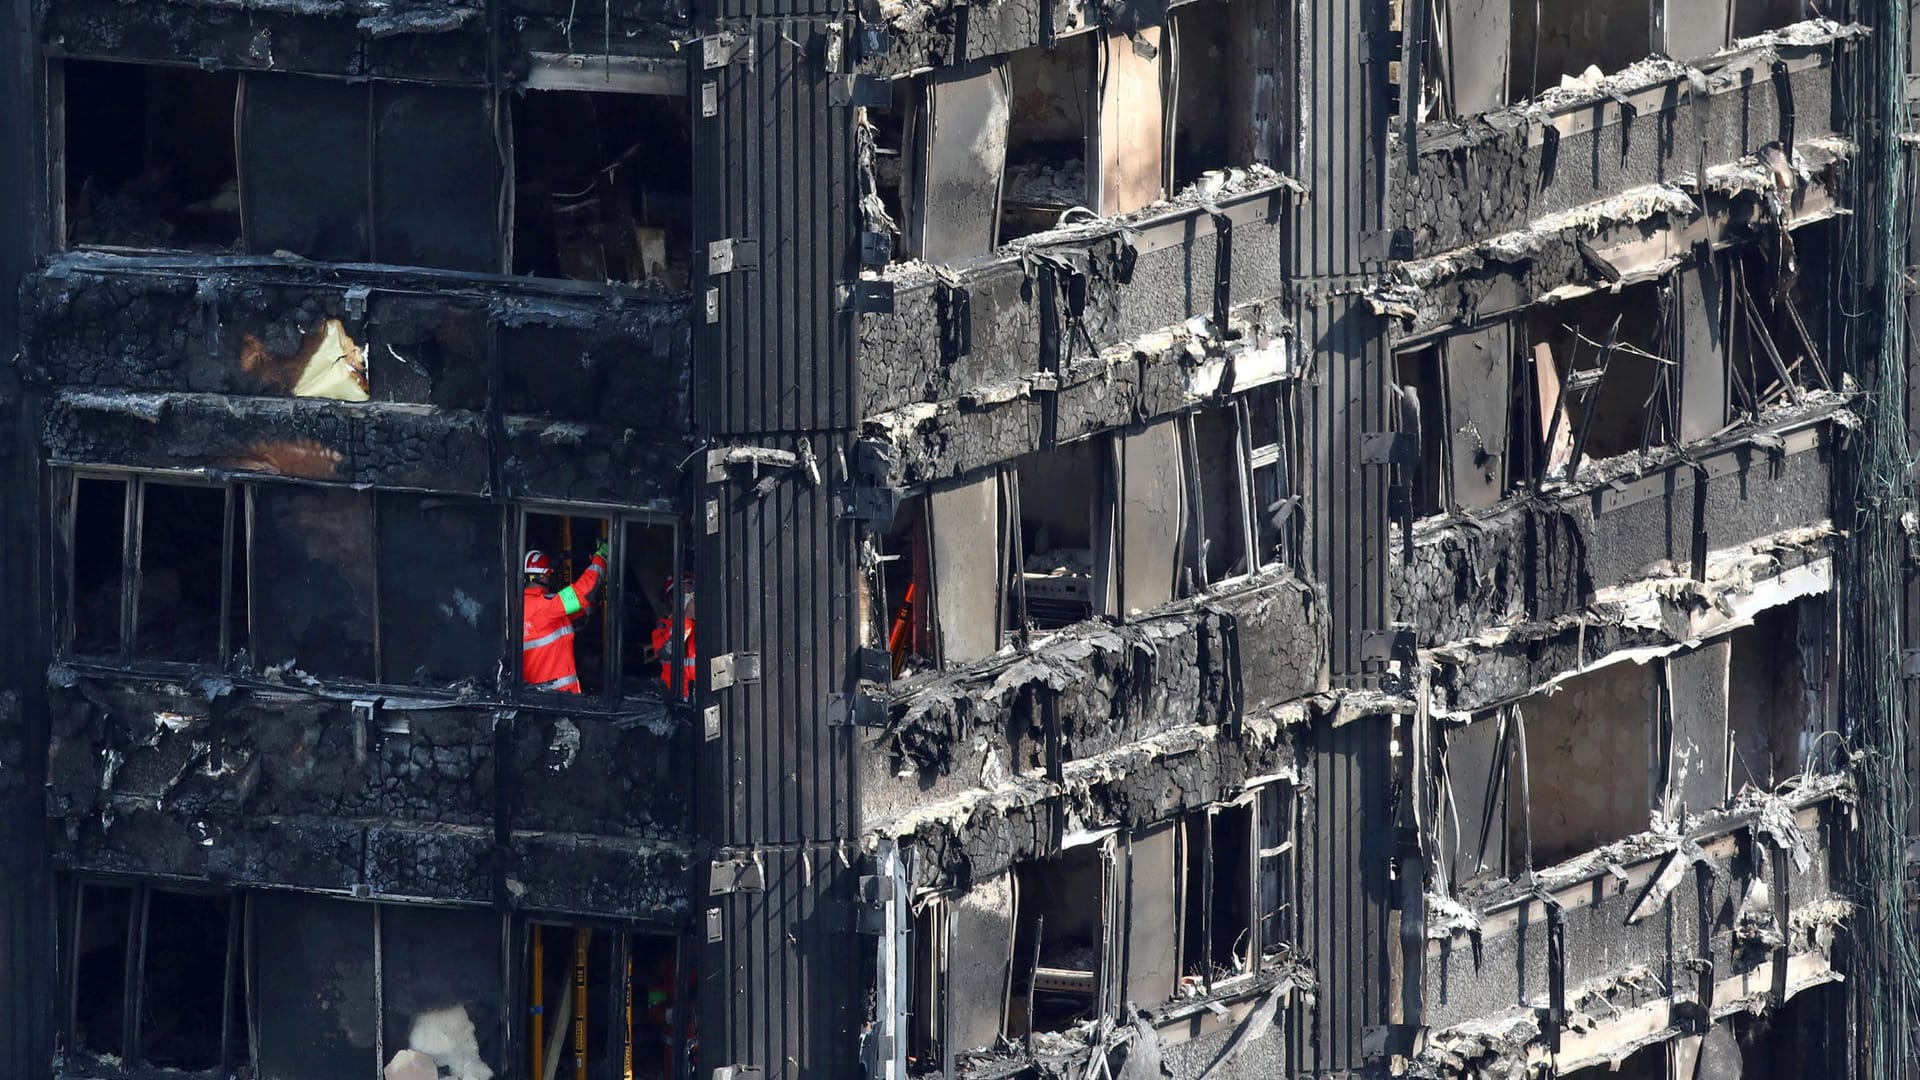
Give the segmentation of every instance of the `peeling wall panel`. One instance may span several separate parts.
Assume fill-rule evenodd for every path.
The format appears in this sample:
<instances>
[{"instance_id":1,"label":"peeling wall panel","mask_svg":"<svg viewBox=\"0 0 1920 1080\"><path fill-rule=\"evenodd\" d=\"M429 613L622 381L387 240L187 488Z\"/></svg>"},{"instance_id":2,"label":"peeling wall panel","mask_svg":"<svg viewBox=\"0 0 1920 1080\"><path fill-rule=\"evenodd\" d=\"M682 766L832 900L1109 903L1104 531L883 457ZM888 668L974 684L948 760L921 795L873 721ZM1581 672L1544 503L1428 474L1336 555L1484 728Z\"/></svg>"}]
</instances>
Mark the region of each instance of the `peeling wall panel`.
<instances>
[{"instance_id":1,"label":"peeling wall panel","mask_svg":"<svg viewBox=\"0 0 1920 1080\"><path fill-rule=\"evenodd\" d=\"M1666 662L1671 695L1671 720L1665 767L1667 786L1665 797L1669 815L1697 814L1726 802L1729 792L1729 681L1731 643L1724 638L1672 657Z\"/></svg>"},{"instance_id":2,"label":"peeling wall panel","mask_svg":"<svg viewBox=\"0 0 1920 1080\"><path fill-rule=\"evenodd\" d=\"M1010 85L1005 62L984 62L939 70L931 77L925 123L916 130L916 139L926 143L920 196L913 201L911 226L916 232L912 249L929 262L954 262L990 254L995 246L1007 147Z\"/></svg>"},{"instance_id":3,"label":"peeling wall panel","mask_svg":"<svg viewBox=\"0 0 1920 1080\"><path fill-rule=\"evenodd\" d=\"M1189 511L1186 501L1185 474L1178 422L1166 420L1137 431L1117 434L1121 472L1118 485L1119 550L1118 614L1150 610L1179 594L1181 573L1187 564Z\"/></svg>"},{"instance_id":4,"label":"peeling wall panel","mask_svg":"<svg viewBox=\"0 0 1920 1080\"><path fill-rule=\"evenodd\" d=\"M931 491L926 498L933 549L935 619L942 663L953 665L988 657L999 649L1006 618L1007 575L1011 565L1010 541L1011 531L1001 499L1002 478L997 472L967 483Z\"/></svg>"},{"instance_id":5,"label":"peeling wall panel","mask_svg":"<svg viewBox=\"0 0 1920 1080\"><path fill-rule=\"evenodd\" d=\"M1510 379L1513 368L1511 324L1501 322L1448 337L1446 344L1447 401L1446 433L1451 469L1451 489L1456 506L1463 508L1493 507L1505 495L1509 479L1508 432L1512 417Z\"/></svg>"}]
</instances>

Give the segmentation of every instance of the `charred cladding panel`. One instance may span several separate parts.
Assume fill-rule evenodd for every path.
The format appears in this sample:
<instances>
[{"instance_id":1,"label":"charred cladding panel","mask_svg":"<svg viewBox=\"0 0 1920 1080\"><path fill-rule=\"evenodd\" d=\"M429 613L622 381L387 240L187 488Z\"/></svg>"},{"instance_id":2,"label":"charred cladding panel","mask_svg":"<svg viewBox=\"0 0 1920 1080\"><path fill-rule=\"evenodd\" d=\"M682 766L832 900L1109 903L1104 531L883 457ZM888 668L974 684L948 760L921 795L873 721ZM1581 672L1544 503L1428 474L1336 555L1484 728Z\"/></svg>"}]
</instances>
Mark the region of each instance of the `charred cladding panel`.
<instances>
[{"instance_id":1,"label":"charred cladding panel","mask_svg":"<svg viewBox=\"0 0 1920 1080\"><path fill-rule=\"evenodd\" d=\"M784 20L707 38L693 57L697 100L714 104L695 119L695 311L696 415L701 425L720 435L846 427L853 423L853 296L841 297L841 288L855 286L858 258L854 221L853 107L837 103L830 63L843 47L833 25Z\"/></svg>"},{"instance_id":2,"label":"charred cladding panel","mask_svg":"<svg viewBox=\"0 0 1920 1080\"><path fill-rule=\"evenodd\" d=\"M1299 128L1283 170L1305 182L1309 194L1292 215L1290 264L1301 277L1358 275L1366 264L1383 263L1389 252L1386 224L1387 99L1386 4L1371 0L1324 0L1310 5L1290 6L1295 17L1301 69L1293 84L1288 120Z\"/></svg>"},{"instance_id":3,"label":"charred cladding panel","mask_svg":"<svg viewBox=\"0 0 1920 1080\"><path fill-rule=\"evenodd\" d=\"M764 493L742 471L739 482L708 487L709 498L717 502L719 531L708 536L699 560L703 578L714 586L697 591L700 652L707 667L719 733L709 729L708 759L719 767L713 783L703 785L718 804L707 807L721 825L723 844L769 844L844 839L853 835L852 728L832 716L853 689L851 662L855 646L855 522L835 514L836 497L795 468Z\"/></svg>"},{"instance_id":4,"label":"charred cladding panel","mask_svg":"<svg viewBox=\"0 0 1920 1080\"><path fill-rule=\"evenodd\" d=\"M1323 722L1314 728L1311 790L1303 793L1299 837L1312 847L1296 862L1295 894L1300 904L1294 938L1324 988L1312 1008L1294 1014L1291 1057L1299 1074L1358 1073L1363 1065L1362 1041L1369 1029L1387 1023L1392 977L1392 953L1399 945L1391 931L1390 894L1394 779L1389 751L1391 716L1369 716L1336 727Z\"/></svg>"},{"instance_id":5,"label":"charred cladding panel","mask_svg":"<svg viewBox=\"0 0 1920 1080\"><path fill-rule=\"evenodd\" d=\"M1313 575L1327 592L1331 627L1330 656L1332 674L1353 681L1379 674L1387 619L1387 540L1388 368L1384 322L1362 302L1339 300L1299 311L1297 321L1302 350L1315 374L1303 407L1311 471L1308 498Z\"/></svg>"}]
</instances>

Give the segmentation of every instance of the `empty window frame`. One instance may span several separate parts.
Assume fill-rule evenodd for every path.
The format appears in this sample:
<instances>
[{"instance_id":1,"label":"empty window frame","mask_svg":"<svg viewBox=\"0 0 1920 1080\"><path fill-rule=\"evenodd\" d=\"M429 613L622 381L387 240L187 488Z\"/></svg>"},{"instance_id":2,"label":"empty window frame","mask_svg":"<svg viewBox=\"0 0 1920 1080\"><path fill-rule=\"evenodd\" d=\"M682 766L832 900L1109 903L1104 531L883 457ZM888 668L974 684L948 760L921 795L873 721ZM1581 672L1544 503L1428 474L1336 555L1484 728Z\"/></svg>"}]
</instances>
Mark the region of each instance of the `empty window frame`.
<instances>
[{"instance_id":1,"label":"empty window frame","mask_svg":"<svg viewBox=\"0 0 1920 1080\"><path fill-rule=\"evenodd\" d=\"M687 97L647 94L532 90L514 100L515 176L513 270L515 274L636 285L653 281L678 290L687 286L691 246L692 172L691 119Z\"/></svg>"},{"instance_id":2,"label":"empty window frame","mask_svg":"<svg viewBox=\"0 0 1920 1080\"><path fill-rule=\"evenodd\" d=\"M1113 501L1110 489L1110 441L1102 437L1074 442L1051 452L1035 452L1017 459L1014 466L1022 570L1011 610L1031 628L1053 630L1106 611L1106 569Z\"/></svg>"},{"instance_id":3,"label":"empty window frame","mask_svg":"<svg viewBox=\"0 0 1920 1080\"><path fill-rule=\"evenodd\" d=\"M1238 802L1185 815L1180 821L1181 881L1180 931L1182 979L1210 988L1217 982L1254 971L1260 954L1254 917L1259 899L1256 799L1250 796Z\"/></svg>"},{"instance_id":4,"label":"empty window frame","mask_svg":"<svg viewBox=\"0 0 1920 1080\"><path fill-rule=\"evenodd\" d=\"M1511 55L1519 59L1512 66L1512 99L1519 100L1561 85L1562 76L1580 77L1590 66L1611 74L1657 51L1647 0L1541 0L1538 4L1515 3L1511 23Z\"/></svg>"},{"instance_id":5,"label":"empty window frame","mask_svg":"<svg viewBox=\"0 0 1920 1080\"><path fill-rule=\"evenodd\" d=\"M1258 37L1254 29L1255 6L1229 3L1193 3L1170 12L1167 26L1170 61L1168 65L1172 190L1184 189L1207 174L1264 160L1252 114L1255 71L1253 49Z\"/></svg>"},{"instance_id":6,"label":"empty window frame","mask_svg":"<svg viewBox=\"0 0 1920 1080\"><path fill-rule=\"evenodd\" d=\"M55 186L64 208L60 222L67 245L227 252L238 249L241 232L233 120L239 76L194 68L70 60L52 65L51 84L64 122L58 131Z\"/></svg>"},{"instance_id":7,"label":"empty window frame","mask_svg":"<svg viewBox=\"0 0 1920 1080\"><path fill-rule=\"evenodd\" d=\"M370 490L258 483L249 487L248 517L252 565L258 568L250 590L253 660L261 668L285 665L317 676L371 682L379 680L379 610L375 495Z\"/></svg>"},{"instance_id":8,"label":"empty window frame","mask_svg":"<svg viewBox=\"0 0 1920 1080\"><path fill-rule=\"evenodd\" d=\"M1107 995L1109 937L1113 923L1112 855L1106 842L1081 844L1042 860L1017 865L1013 872L1015 925L1011 986L1003 1031L1009 1039L1040 1031L1059 1031L1102 1014Z\"/></svg>"},{"instance_id":9,"label":"empty window frame","mask_svg":"<svg viewBox=\"0 0 1920 1080\"><path fill-rule=\"evenodd\" d=\"M1002 1036L1008 1007L1015 930L1014 875L1002 874L975 883L967 892L952 896L926 895L915 898L909 941L908 1053L910 1070L917 1074L952 1075L955 1055L992 1048Z\"/></svg>"},{"instance_id":10,"label":"empty window frame","mask_svg":"<svg viewBox=\"0 0 1920 1080\"><path fill-rule=\"evenodd\" d=\"M56 516L64 599L59 644L70 655L218 665L247 647L247 558L245 504L240 487L137 476L62 472L55 479Z\"/></svg>"},{"instance_id":11,"label":"empty window frame","mask_svg":"<svg viewBox=\"0 0 1920 1080\"><path fill-rule=\"evenodd\" d=\"M1294 384L1282 381L1250 390L1225 407L1205 409L1189 416L1185 433L1190 501L1198 530L1193 567L1203 584L1214 584L1278 565L1294 565L1299 555L1303 525L1296 464L1301 444Z\"/></svg>"},{"instance_id":12,"label":"empty window frame","mask_svg":"<svg viewBox=\"0 0 1920 1080\"><path fill-rule=\"evenodd\" d=\"M944 263L989 254L996 244L1008 144L1012 82L1006 58L990 58L896 82L894 115L878 118L875 170L883 201L892 196L894 219L904 230L897 255Z\"/></svg>"},{"instance_id":13,"label":"empty window frame","mask_svg":"<svg viewBox=\"0 0 1920 1080\"><path fill-rule=\"evenodd\" d=\"M681 1065L691 1032L690 989L677 938L609 925L577 925L532 921L522 929L517 987L521 997L514 1048L527 1058L507 1075L581 1077L590 1080L669 1080L686 1074Z\"/></svg>"},{"instance_id":14,"label":"empty window frame","mask_svg":"<svg viewBox=\"0 0 1920 1080\"><path fill-rule=\"evenodd\" d=\"M1688 305L1687 315L1702 323L1717 315L1719 325L1689 332L1687 343L1692 347L1697 339L1718 329L1712 344L1724 343L1725 371L1722 390L1737 417L1754 418L1783 406L1800 404L1809 389L1834 389L1817 344L1800 305L1801 280L1780 281L1779 271L1763 258L1738 252L1726 255L1714 265L1717 275L1701 277L1692 290L1700 299ZM1677 274L1690 284L1693 278Z\"/></svg>"},{"instance_id":15,"label":"empty window frame","mask_svg":"<svg viewBox=\"0 0 1920 1080\"><path fill-rule=\"evenodd\" d=\"M1562 429L1572 434L1565 453L1575 472L1582 464L1667 446L1676 437L1679 408L1679 324L1674 290L1653 281L1612 293L1594 293L1571 302L1532 312L1526 331L1535 364L1554 363L1553 374L1535 376L1534 416L1542 417L1543 445L1534 447L1532 455L1549 479L1566 476L1566 470L1555 471Z\"/></svg>"},{"instance_id":16,"label":"empty window frame","mask_svg":"<svg viewBox=\"0 0 1920 1080\"><path fill-rule=\"evenodd\" d=\"M407 1074L407 1068L454 1076L497 1075L502 1072L505 1019L501 916L491 911L371 903L292 893L260 892L248 896L249 1017L259 1074L292 1080L319 1080L358 1075Z\"/></svg>"},{"instance_id":17,"label":"empty window frame","mask_svg":"<svg viewBox=\"0 0 1920 1080\"><path fill-rule=\"evenodd\" d=\"M1192 593L1194 533L1186 473L1182 425L1175 417L1112 434L1113 507L1112 551L1106 560L1110 581L1102 593L1110 597L1103 609L1123 615L1154 609L1176 597ZM1270 447L1271 465L1278 464L1278 450ZM1270 482L1275 479L1271 471L1258 475Z\"/></svg>"},{"instance_id":18,"label":"empty window frame","mask_svg":"<svg viewBox=\"0 0 1920 1080\"><path fill-rule=\"evenodd\" d=\"M926 495L903 500L887 528L878 536L878 580L886 647L892 676L898 678L938 664L938 652L934 644L934 619L933 570Z\"/></svg>"},{"instance_id":19,"label":"empty window frame","mask_svg":"<svg viewBox=\"0 0 1920 1080\"><path fill-rule=\"evenodd\" d=\"M482 272L502 271L505 233L499 190L506 171L496 98L481 90L380 82L344 82L280 73L248 73L242 78L236 127L245 250L262 255L284 250L312 259L337 262L379 262Z\"/></svg>"},{"instance_id":20,"label":"empty window frame","mask_svg":"<svg viewBox=\"0 0 1920 1080\"><path fill-rule=\"evenodd\" d=\"M66 968L66 1046L80 1060L111 1061L128 1071L145 1066L188 1072L228 1072L249 1061L249 1041L241 1005L244 988L240 967L241 901L231 894L200 893L80 881L72 887Z\"/></svg>"},{"instance_id":21,"label":"empty window frame","mask_svg":"<svg viewBox=\"0 0 1920 1080\"><path fill-rule=\"evenodd\" d=\"M999 237L1001 243L1053 228L1064 211L1076 206L1091 207L1097 202L1089 171L1090 148L1096 142L1098 34L1069 38L1054 48L1035 47L1012 53L1007 61L1010 90L1009 124Z\"/></svg>"},{"instance_id":22,"label":"empty window frame","mask_svg":"<svg viewBox=\"0 0 1920 1080\"><path fill-rule=\"evenodd\" d=\"M426 687L442 687L463 684L491 687L499 675L506 595L500 554L504 547L506 518L499 506L476 500L380 491L376 499L376 544L378 565L380 676L384 682Z\"/></svg>"},{"instance_id":23,"label":"empty window frame","mask_svg":"<svg viewBox=\"0 0 1920 1080\"><path fill-rule=\"evenodd\" d=\"M1511 389L1514 363L1510 323L1496 321L1449 335L1419 349L1401 353L1395 359L1401 396L1395 428L1418 437L1418 460L1412 475L1413 515L1421 517L1457 510L1493 507L1507 493L1510 476L1510 433L1523 418Z\"/></svg>"},{"instance_id":24,"label":"empty window frame","mask_svg":"<svg viewBox=\"0 0 1920 1080\"><path fill-rule=\"evenodd\" d=\"M1829 668L1832 611L1824 596L1813 596L1757 613L1751 625L1733 631L1729 638L1731 646L1728 711L1731 749L1731 791L1736 795L1747 788L1770 792L1805 768L1815 739L1831 717Z\"/></svg>"}]
</instances>

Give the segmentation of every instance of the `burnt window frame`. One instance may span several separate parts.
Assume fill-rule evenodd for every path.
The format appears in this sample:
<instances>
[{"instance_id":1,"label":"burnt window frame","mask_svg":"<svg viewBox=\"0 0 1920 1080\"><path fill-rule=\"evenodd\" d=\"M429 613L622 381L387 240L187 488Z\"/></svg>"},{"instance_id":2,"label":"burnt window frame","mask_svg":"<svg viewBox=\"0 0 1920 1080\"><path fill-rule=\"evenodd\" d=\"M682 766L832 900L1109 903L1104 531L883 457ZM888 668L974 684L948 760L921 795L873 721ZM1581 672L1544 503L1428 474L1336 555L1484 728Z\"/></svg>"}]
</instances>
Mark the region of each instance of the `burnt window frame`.
<instances>
[{"instance_id":1,"label":"burnt window frame","mask_svg":"<svg viewBox=\"0 0 1920 1080\"><path fill-rule=\"evenodd\" d=\"M70 1076L135 1076L157 1071L176 1077L225 1077L236 1068L235 1025L248 1023L252 1010L246 963L249 953L250 895L245 889L224 889L191 882L133 881L79 873L64 879L60 909L64 914L63 936L57 938L59 971L58 1037L71 1062L77 1058L85 1063ZM220 1065L211 1069L186 1069L146 1064L142 1024L146 982L151 896L156 891L203 898L224 898L228 904L223 981ZM121 1052L117 1066L104 1063L100 1052L78 1046L75 1029L80 989L79 950L87 893L103 889L119 889L128 894L128 921L124 941L125 962L121 990ZM247 1064L252 1065L254 1045L249 1031Z\"/></svg>"},{"instance_id":2,"label":"burnt window frame","mask_svg":"<svg viewBox=\"0 0 1920 1080\"><path fill-rule=\"evenodd\" d=\"M1297 567L1304 543L1304 494L1300 487L1299 465L1303 438L1299 414L1299 395L1292 379L1278 379L1239 392L1228 402L1211 407L1230 422L1234 474L1233 485L1239 528L1235 530L1245 569L1208 574L1208 549L1213 539L1207 531L1207 504L1197 422L1206 409L1189 411L1180 418L1193 539L1190 545L1193 560L1190 571L1196 593L1239 582L1279 567ZM1275 441L1254 446L1251 396L1272 393L1276 419ZM1258 471L1274 467L1284 486L1284 493L1273 507L1262 507L1258 489ZM1273 525L1279 541L1271 558L1261 550L1261 529L1256 515L1270 511L1286 520Z\"/></svg>"},{"instance_id":3,"label":"burnt window frame","mask_svg":"<svg viewBox=\"0 0 1920 1080\"><path fill-rule=\"evenodd\" d=\"M47 128L45 132L48 154L44 178L48 186L49 211L45 236L51 252L94 251L129 251L202 254L180 246L156 247L128 247L124 245L80 244L73 242L68 198L67 91L68 66L70 62L112 64L133 68L170 68L203 71L201 65L174 63L107 55L61 55L46 57L44 84L47 96ZM237 185L240 166L236 131L235 140L235 181ZM231 120L237 126L238 115L238 87Z\"/></svg>"},{"instance_id":4,"label":"burnt window frame","mask_svg":"<svg viewBox=\"0 0 1920 1080\"><path fill-rule=\"evenodd\" d=\"M528 1024L530 1017L553 1015L555 1008L551 993L543 985L540 1011L536 1014L531 985L525 975L532 961L535 927L542 929L542 951L551 952L554 946L546 941L546 930L585 930L616 934L611 946L613 960L633 960L632 938L639 936L671 941L675 958L675 1009L672 1019L673 1068L667 1080L693 1080L687 1019L698 1012L698 987L690 980L690 966L700 955L694 940L677 928L646 921L544 911L515 913L507 930L509 954L504 958L508 988L506 996L507 1036L504 1043L508 1057L497 1076L521 1076L518 1059L534 1050ZM630 1009L636 1002L644 1008L644 996L634 994L632 988L645 978L636 968L623 980L618 972L622 964L610 962L606 980L589 992L606 995ZM618 1028L605 1032L607 1060L619 1060L620 1051L633 1049L617 1038ZM561 1073L571 1077L562 1051ZM573 984L565 981L561 988L570 990Z\"/></svg>"},{"instance_id":5,"label":"burnt window frame","mask_svg":"<svg viewBox=\"0 0 1920 1080\"><path fill-rule=\"evenodd\" d=\"M51 471L57 565L53 577L57 616L54 631L54 654L65 659L181 669L212 667L225 670L236 656L233 603L236 522L242 525L241 542L246 545L248 575L246 629L252 625L252 485L213 479L200 474L61 466ZM212 658L184 661L141 657L138 644L139 607L146 487L153 483L222 491L224 502L220 596L220 628L216 653ZM76 582L74 533L77 519L79 483L84 480L124 483L118 647L111 653L79 652L75 645Z\"/></svg>"},{"instance_id":6,"label":"burnt window frame","mask_svg":"<svg viewBox=\"0 0 1920 1080\"><path fill-rule=\"evenodd\" d=\"M651 693L631 694L624 691L626 638L629 633L651 634L651 627L627 628L623 613L627 583L623 576L629 526L638 521L649 527L665 526L673 530L674 582L690 571L685 546L689 533L680 515L671 512L592 504L528 501L511 504L511 515L506 525L513 542L504 555L508 567L505 653L508 684L502 696L531 703L588 705L588 711L610 711L653 700ZM606 648L608 657L601 688L576 695L532 689L522 682L521 632L525 578L522 563L528 544L527 521L528 515L601 519L608 523L609 568L597 592L596 606L606 610ZM659 695L669 708L698 698L702 679L689 692L683 684L685 665L675 662L672 691L684 696ZM684 637L683 609L676 607L673 614L675 660Z\"/></svg>"}]
</instances>

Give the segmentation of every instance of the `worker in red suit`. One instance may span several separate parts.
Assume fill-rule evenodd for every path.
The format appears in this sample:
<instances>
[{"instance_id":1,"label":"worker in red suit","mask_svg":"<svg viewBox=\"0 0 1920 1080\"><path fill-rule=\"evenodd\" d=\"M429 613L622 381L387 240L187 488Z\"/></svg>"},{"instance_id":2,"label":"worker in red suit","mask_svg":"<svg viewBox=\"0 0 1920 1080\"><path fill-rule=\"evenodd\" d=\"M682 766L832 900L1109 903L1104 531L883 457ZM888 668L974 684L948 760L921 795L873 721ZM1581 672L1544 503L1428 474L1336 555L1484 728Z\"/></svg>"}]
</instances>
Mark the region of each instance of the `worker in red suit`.
<instances>
[{"instance_id":1,"label":"worker in red suit","mask_svg":"<svg viewBox=\"0 0 1920 1080\"><path fill-rule=\"evenodd\" d=\"M571 584L555 592L552 588L552 565L546 554L538 550L527 551L523 565L525 584L523 599L522 682L533 689L581 694L573 642L574 624L591 610L589 600L607 570L608 545L604 539L596 547L588 568Z\"/></svg>"},{"instance_id":2,"label":"worker in red suit","mask_svg":"<svg viewBox=\"0 0 1920 1080\"><path fill-rule=\"evenodd\" d=\"M659 619L652 633L651 643L661 667L661 681L671 694L673 680L673 659L670 649L673 638L673 612L679 610L683 621L681 663L683 676L682 698L691 698L697 674L694 603L694 576L689 572L676 579L669 579L661 592L667 603L667 613Z\"/></svg>"}]
</instances>

